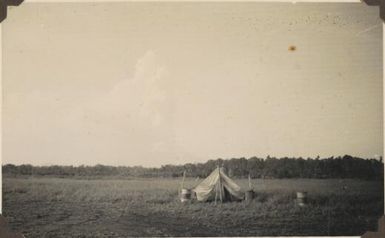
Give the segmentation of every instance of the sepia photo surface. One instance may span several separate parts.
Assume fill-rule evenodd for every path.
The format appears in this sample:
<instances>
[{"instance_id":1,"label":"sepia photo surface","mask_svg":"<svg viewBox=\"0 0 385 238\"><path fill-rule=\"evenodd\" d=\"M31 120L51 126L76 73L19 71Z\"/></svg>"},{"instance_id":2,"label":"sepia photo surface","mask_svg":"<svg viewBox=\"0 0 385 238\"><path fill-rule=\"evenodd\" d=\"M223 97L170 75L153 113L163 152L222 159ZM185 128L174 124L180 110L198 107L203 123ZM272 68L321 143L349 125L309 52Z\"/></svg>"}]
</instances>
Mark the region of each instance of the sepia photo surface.
<instances>
[{"instance_id":1,"label":"sepia photo surface","mask_svg":"<svg viewBox=\"0 0 385 238\"><path fill-rule=\"evenodd\" d=\"M27 237L239 236L358 236L377 229L377 221L384 212L382 20L379 16L379 8L360 3L320 3L194 2L27 3L8 9L8 17L2 24L2 212L12 228Z\"/></svg>"}]
</instances>

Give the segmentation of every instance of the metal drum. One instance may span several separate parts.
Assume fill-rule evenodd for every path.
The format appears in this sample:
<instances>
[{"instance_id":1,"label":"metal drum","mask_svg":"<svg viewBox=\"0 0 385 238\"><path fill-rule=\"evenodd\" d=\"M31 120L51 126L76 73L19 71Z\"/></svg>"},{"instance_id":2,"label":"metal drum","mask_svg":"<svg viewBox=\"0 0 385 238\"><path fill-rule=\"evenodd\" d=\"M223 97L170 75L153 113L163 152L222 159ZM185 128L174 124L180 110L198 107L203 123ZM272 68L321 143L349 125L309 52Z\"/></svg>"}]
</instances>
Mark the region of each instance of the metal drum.
<instances>
[{"instance_id":1,"label":"metal drum","mask_svg":"<svg viewBox=\"0 0 385 238\"><path fill-rule=\"evenodd\" d=\"M297 204L300 206L305 206L307 201L307 192L297 192Z\"/></svg>"},{"instance_id":2,"label":"metal drum","mask_svg":"<svg viewBox=\"0 0 385 238\"><path fill-rule=\"evenodd\" d=\"M189 189L183 189L181 190L181 194L180 198L182 203L183 203L187 202L191 200L191 190Z\"/></svg>"},{"instance_id":3,"label":"metal drum","mask_svg":"<svg viewBox=\"0 0 385 238\"><path fill-rule=\"evenodd\" d=\"M252 200L253 200L254 196L254 191L253 190L249 190L245 192L245 201L249 201L248 202Z\"/></svg>"}]
</instances>

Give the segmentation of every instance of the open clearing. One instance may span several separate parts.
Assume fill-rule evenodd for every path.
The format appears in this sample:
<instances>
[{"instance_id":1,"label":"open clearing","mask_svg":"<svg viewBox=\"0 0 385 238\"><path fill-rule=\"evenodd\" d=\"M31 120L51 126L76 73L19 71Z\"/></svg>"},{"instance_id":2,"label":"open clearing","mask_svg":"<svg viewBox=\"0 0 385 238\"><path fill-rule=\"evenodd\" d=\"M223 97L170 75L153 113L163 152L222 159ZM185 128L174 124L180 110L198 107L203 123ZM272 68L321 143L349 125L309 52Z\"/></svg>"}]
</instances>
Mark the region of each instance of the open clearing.
<instances>
[{"instance_id":1,"label":"open clearing","mask_svg":"<svg viewBox=\"0 0 385 238\"><path fill-rule=\"evenodd\" d=\"M102 179L86 180L51 178L3 178L3 213L14 230L21 232L27 237L117 237L140 236L287 236L301 235L312 236L360 235L369 230L376 230L377 220L384 212L383 183L378 181L327 179L262 179L252 180L254 189L257 193L256 198L251 203L237 202L219 204L194 202L190 204L180 204L177 195L181 180L157 178L151 179ZM294 201L296 191L308 191L308 205L304 208L297 206ZM184 187L192 187L200 182L188 178ZM235 180L242 188L247 189L248 180Z\"/></svg>"}]
</instances>

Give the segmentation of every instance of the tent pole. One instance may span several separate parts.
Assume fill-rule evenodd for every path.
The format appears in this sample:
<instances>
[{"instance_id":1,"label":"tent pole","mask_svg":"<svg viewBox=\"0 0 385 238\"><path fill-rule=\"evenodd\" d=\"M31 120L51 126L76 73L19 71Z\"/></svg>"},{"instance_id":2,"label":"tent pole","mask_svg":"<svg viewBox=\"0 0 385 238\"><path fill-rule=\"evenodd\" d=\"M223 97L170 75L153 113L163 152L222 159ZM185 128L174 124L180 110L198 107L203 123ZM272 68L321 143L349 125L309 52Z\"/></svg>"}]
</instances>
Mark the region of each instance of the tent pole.
<instances>
[{"instance_id":1,"label":"tent pole","mask_svg":"<svg viewBox=\"0 0 385 238\"><path fill-rule=\"evenodd\" d=\"M216 184L215 189L215 206L217 203L217 199L218 191L218 187Z\"/></svg>"},{"instance_id":2,"label":"tent pole","mask_svg":"<svg viewBox=\"0 0 385 238\"><path fill-rule=\"evenodd\" d=\"M184 185L185 177L186 171L183 172L183 177L181 185L180 191L183 189Z\"/></svg>"},{"instance_id":3,"label":"tent pole","mask_svg":"<svg viewBox=\"0 0 385 238\"><path fill-rule=\"evenodd\" d=\"M220 198L221 204L223 202L222 193L222 189L223 191L222 186L221 179L220 168L218 169L219 177L219 186Z\"/></svg>"},{"instance_id":4,"label":"tent pole","mask_svg":"<svg viewBox=\"0 0 385 238\"><path fill-rule=\"evenodd\" d=\"M251 181L251 177L249 172L248 178L249 186L250 191L252 188Z\"/></svg>"},{"instance_id":5,"label":"tent pole","mask_svg":"<svg viewBox=\"0 0 385 238\"><path fill-rule=\"evenodd\" d=\"M184 184L186 172L185 170L183 173L182 187L183 189L184 185Z\"/></svg>"},{"instance_id":6,"label":"tent pole","mask_svg":"<svg viewBox=\"0 0 385 238\"><path fill-rule=\"evenodd\" d=\"M215 206L217 203L218 194L219 190L219 185L221 185L217 183L215 186L215 191L216 189L215 194ZM220 180L219 165L217 165L218 174L219 176L219 180Z\"/></svg>"}]
</instances>

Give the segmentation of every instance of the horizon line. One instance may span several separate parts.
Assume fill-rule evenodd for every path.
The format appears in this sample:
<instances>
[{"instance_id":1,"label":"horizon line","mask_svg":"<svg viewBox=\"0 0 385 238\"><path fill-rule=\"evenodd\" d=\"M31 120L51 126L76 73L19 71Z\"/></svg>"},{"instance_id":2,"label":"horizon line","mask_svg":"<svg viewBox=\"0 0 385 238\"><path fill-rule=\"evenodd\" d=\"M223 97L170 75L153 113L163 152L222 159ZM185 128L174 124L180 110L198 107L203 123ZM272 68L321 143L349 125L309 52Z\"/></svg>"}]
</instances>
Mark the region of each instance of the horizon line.
<instances>
[{"instance_id":1,"label":"horizon line","mask_svg":"<svg viewBox=\"0 0 385 238\"><path fill-rule=\"evenodd\" d=\"M265 160L269 158L280 159L298 159L309 160L309 159L313 160L320 159L318 160L331 159L342 158L346 156L351 156L349 157L356 158L366 160L370 160L372 159L377 160L382 162L383 156L381 155L375 155L372 157L365 157L355 156L347 154L343 154L345 155L332 156L320 157L322 156L310 157L304 157L300 156L298 157L292 156L294 157L286 156L280 157L272 156L268 155L264 157L253 156L249 157L239 157L225 158L227 159L222 158L210 159L203 162L197 162L199 161L192 162L188 162L181 164L163 164L159 166L154 166L150 167L142 165L115 165L98 163L96 164L77 164L79 165L71 164L42 164L22 163L18 164L14 163L3 163L2 161L2 166L11 165L20 166L24 165L28 165L36 167L44 167L63 166L82 167L80 166L87 167L103 166L116 167L139 167L148 169L161 168L164 166L183 166L187 164L204 164L210 161L222 160L224 161L234 159L244 159L248 160L254 158Z\"/></svg>"}]
</instances>

